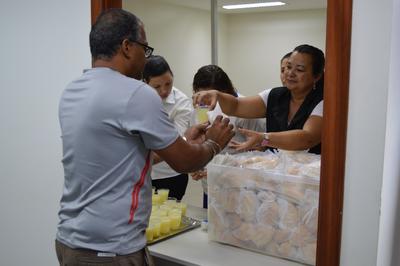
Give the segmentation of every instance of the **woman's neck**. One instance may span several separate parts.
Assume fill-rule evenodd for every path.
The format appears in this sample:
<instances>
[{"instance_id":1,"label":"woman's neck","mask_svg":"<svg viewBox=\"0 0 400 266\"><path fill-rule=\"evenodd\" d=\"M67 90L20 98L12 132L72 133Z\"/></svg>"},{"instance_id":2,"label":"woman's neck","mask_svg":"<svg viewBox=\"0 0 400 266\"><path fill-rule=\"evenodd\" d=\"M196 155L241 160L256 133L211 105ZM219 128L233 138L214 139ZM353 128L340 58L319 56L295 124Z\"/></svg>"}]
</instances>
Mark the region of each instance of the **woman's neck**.
<instances>
[{"instance_id":1,"label":"woman's neck","mask_svg":"<svg viewBox=\"0 0 400 266\"><path fill-rule=\"evenodd\" d=\"M300 92L296 91L295 93L295 91L291 91L291 99L292 101L297 103L298 102L303 102L306 97L312 89L311 90L309 89L310 90L305 90Z\"/></svg>"}]
</instances>

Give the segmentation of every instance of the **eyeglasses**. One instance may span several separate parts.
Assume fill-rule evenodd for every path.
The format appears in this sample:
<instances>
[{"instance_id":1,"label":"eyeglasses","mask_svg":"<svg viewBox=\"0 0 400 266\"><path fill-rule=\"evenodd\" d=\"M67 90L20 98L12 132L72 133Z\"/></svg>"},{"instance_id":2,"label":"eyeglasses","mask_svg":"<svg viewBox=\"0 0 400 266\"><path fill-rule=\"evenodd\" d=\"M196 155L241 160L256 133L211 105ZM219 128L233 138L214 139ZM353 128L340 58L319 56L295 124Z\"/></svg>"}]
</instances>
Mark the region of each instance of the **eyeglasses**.
<instances>
[{"instance_id":1,"label":"eyeglasses","mask_svg":"<svg viewBox=\"0 0 400 266\"><path fill-rule=\"evenodd\" d=\"M145 54L145 58L149 58L152 54L154 50L155 49L151 47L138 41L134 40L130 42L134 42L138 44L143 47Z\"/></svg>"}]
</instances>

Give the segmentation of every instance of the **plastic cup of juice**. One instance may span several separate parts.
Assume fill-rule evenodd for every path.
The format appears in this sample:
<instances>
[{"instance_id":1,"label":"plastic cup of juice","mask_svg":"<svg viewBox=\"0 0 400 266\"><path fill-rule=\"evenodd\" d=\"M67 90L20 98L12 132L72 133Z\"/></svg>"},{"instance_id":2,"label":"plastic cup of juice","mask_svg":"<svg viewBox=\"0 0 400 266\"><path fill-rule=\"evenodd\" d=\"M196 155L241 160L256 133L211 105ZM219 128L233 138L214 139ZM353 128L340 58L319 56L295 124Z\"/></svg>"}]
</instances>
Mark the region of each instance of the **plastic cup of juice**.
<instances>
[{"instance_id":1,"label":"plastic cup of juice","mask_svg":"<svg viewBox=\"0 0 400 266\"><path fill-rule=\"evenodd\" d=\"M207 106L199 106L195 108L196 119L196 123L198 124L208 122L208 111L209 111Z\"/></svg>"},{"instance_id":2,"label":"plastic cup of juice","mask_svg":"<svg viewBox=\"0 0 400 266\"><path fill-rule=\"evenodd\" d=\"M162 217L161 220L161 229L160 227L161 234L165 234L164 235L169 233L171 228L171 219L167 217Z\"/></svg>"},{"instance_id":3,"label":"plastic cup of juice","mask_svg":"<svg viewBox=\"0 0 400 266\"><path fill-rule=\"evenodd\" d=\"M164 204L165 205L161 205L160 208L162 210L168 211L167 212L167 216L172 208L172 206Z\"/></svg>"},{"instance_id":4,"label":"plastic cup of juice","mask_svg":"<svg viewBox=\"0 0 400 266\"><path fill-rule=\"evenodd\" d=\"M154 229L153 232L153 239L159 237L161 233L161 219L157 218L153 218L155 219L150 220L149 225L152 225Z\"/></svg>"},{"instance_id":5,"label":"plastic cup of juice","mask_svg":"<svg viewBox=\"0 0 400 266\"><path fill-rule=\"evenodd\" d=\"M152 195L152 203L153 207L155 205L160 205L160 201L161 199L160 195L156 194Z\"/></svg>"},{"instance_id":6,"label":"plastic cup of juice","mask_svg":"<svg viewBox=\"0 0 400 266\"><path fill-rule=\"evenodd\" d=\"M173 197L169 197L165 203L163 203L169 206L174 207L177 201L177 199Z\"/></svg>"},{"instance_id":7,"label":"plastic cup of juice","mask_svg":"<svg viewBox=\"0 0 400 266\"><path fill-rule=\"evenodd\" d=\"M176 230L180 227L181 221L181 215L172 213L169 217L171 220L171 228L172 230Z\"/></svg>"},{"instance_id":8,"label":"plastic cup of juice","mask_svg":"<svg viewBox=\"0 0 400 266\"><path fill-rule=\"evenodd\" d=\"M145 233L147 241L152 241L154 237L154 225L153 227L150 223L149 226L146 228Z\"/></svg>"},{"instance_id":9,"label":"plastic cup of juice","mask_svg":"<svg viewBox=\"0 0 400 266\"><path fill-rule=\"evenodd\" d=\"M163 203L168 199L169 189L158 189L157 192L161 199L160 202Z\"/></svg>"},{"instance_id":10,"label":"plastic cup of juice","mask_svg":"<svg viewBox=\"0 0 400 266\"><path fill-rule=\"evenodd\" d=\"M151 213L153 213L159 209L159 206L155 205L153 205L152 208Z\"/></svg>"},{"instance_id":11,"label":"plastic cup of juice","mask_svg":"<svg viewBox=\"0 0 400 266\"><path fill-rule=\"evenodd\" d=\"M186 216L187 204L183 202L177 202L176 204L177 208L181 209L183 217L185 214Z\"/></svg>"},{"instance_id":12,"label":"plastic cup of juice","mask_svg":"<svg viewBox=\"0 0 400 266\"><path fill-rule=\"evenodd\" d=\"M160 209L156 212L158 212L158 216L162 217L167 216L168 216L168 211L164 209Z\"/></svg>"},{"instance_id":13,"label":"plastic cup of juice","mask_svg":"<svg viewBox=\"0 0 400 266\"><path fill-rule=\"evenodd\" d=\"M170 216L173 215L177 215L182 216L182 210L178 208L174 208L170 210L169 214Z\"/></svg>"}]
</instances>

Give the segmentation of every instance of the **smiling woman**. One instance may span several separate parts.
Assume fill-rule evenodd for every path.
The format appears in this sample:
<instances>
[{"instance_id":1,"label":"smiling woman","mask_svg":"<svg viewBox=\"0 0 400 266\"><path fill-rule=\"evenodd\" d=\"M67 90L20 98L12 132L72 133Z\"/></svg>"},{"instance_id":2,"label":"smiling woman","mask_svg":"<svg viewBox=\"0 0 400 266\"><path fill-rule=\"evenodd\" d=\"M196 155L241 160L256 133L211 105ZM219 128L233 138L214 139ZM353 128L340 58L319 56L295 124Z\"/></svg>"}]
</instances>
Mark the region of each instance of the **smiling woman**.
<instances>
[{"instance_id":1,"label":"smiling woman","mask_svg":"<svg viewBox=\"0 0 400 266\"><path fill-rule=\"evenodd\" d=\"M349 71L352 1L350 0L328 0L327 15L327 33L326 48L327 60L325 82L324 113L324 121L322 137L322 142L324 146L322 153L322 175L320 189L320 203L318 241L317 254L317 265L332 266L338 266L340 262L341 223L342 219L343 191L345 157L348 101ZM121 8L122 4L122 0L92 0L92 23L102 10L113 7ZM146 25L148 20L144 20Z\"/></svg>"}]
</instances>

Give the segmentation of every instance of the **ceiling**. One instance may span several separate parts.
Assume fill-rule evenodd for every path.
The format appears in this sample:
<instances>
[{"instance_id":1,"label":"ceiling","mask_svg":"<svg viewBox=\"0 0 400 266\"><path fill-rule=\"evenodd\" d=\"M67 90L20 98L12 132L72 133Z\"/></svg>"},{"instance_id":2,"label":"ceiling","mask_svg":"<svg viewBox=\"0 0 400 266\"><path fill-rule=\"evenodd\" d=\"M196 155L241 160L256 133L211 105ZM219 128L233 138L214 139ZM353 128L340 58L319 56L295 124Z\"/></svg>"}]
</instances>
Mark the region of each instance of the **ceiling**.
<instances>
[{"instance_id":1,"label":"ceiling","mask_svg":"<svg viewBox=\"0 0 400 266\"><path fill-rule=\"evenodd\" d=\"M263 1L257 0L217 0L219 12L224 13L242 13L257 12L280 11L305 10L310 9L321 9L326 8L327 4L327 0L279 0L287 4L286 5L274 7L254 8L235 10L230 10L222 9L222 5L235 4L239 4L260 2L277 1L277 0L267 0ZM159 1L175 5L206 10L210 10L211 0L159 0Z\"/></svg>"}]
</instances>

